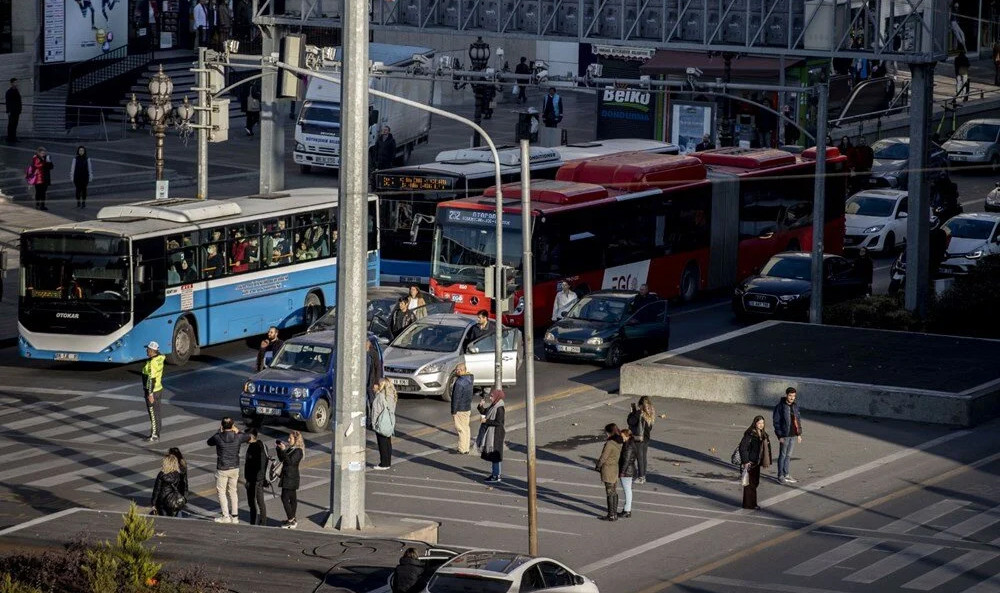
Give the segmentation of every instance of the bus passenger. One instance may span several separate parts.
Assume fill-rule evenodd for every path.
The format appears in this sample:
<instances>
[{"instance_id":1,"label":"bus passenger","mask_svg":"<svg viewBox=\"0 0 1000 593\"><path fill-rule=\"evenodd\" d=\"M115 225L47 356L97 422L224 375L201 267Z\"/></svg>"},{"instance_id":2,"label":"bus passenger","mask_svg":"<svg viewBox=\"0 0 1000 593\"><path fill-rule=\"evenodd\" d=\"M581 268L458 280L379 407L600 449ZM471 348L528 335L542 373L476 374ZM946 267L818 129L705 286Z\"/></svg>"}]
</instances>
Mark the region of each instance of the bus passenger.
<instances>
[{"instance_id":1,"label":"bus passenger","mask_svg":"<svg viewBox=\"0 0 1000 593\"><path fill-rule=\"evenodd\" d=\"M198 279L198 275L197 271L194 267L190 266L187 259L182 259L180 263L180 275L181 281L186 284L196 282Z\"/></svg>"},{"instance_id":2,"label":"bus passenger","mask_svg":"<svg viewBox=\"0 0 1000 593\"><path fill-rule=\"evenodd\" d=\"M246 263L248 244L246 239L241 231L234 232L235 241L232 247L232 256L231 271L234 273L239 273L247 271L248 267Z\"/></svg>"},{"instance_id":3,"label":"bus passenger","mask_svg":"<svg viewBox=\"0 0 1000 593\"><path fill-rule=\"evenodd\" d=\"M316 259L317 255L316 251L309 247L304 239L300 243L295 255L295 259L298 261L306 261Z\"/></svg>"},{"instance_id":4,"label":"bus passenger","mask_svg":"<svg viewBox=\"0 0 1000 593\"><path fill-rule=\"evenodd\" d=\"M167 271L168 281L168 285L175 285L180 283L181 278L179 273L176 268L177 264L172 263L168 265Z\"/></svg>"},{"instance_id":5,"label":"bus passenger","mask_svg":"<svg viewBox=\"0 0 1000 593\"><path fill-rule=\"evenodd\" d=\"M206 276L210 278L214 278L221 277L225 272L225 258L218 253L218 245L213 244L206 247L207 257L206 266L204 271Z\"/></svg>"}]
</instances>

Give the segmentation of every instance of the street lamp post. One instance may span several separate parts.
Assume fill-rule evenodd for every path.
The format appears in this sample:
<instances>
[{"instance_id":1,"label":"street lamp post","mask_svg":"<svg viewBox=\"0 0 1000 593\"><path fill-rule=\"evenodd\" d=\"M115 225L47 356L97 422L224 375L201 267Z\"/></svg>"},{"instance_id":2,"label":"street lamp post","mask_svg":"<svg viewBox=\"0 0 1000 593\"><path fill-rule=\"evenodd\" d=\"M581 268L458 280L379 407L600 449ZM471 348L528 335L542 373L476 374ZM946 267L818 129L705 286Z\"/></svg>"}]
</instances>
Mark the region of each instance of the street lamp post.
<instances>
[{"instance_id":1,"label":"street lamp post","mask_svg":"<svg viewBox=\"0 0 1000 593\"><path fill-rule=\"evenodd\" d=\"M166 129L169 124L182 128L188 127L194 112L194 108L185 96L182 104L175 109L171 103L171 96L173 88L173 83L170 77L164 72L161 64L158 72L151 78L148 87L151 97L151 103L146 107L145 112L152 125L156 140L154 156L156 181L163 181L164 161L164 142ZM134 130L137 126L136 118L144 110L134 94L126 106L126 112Z\"/></svg>"},{"instance_id":2,"label":"street lamp post","mask_svg":"<svg viewBox=\"0 0 1000 593\"><path fill-rule=\"evenodd\" d=\"M475 71L482 71L486 69L489 62L490 54L490 45L484 42L481 36L470 45L468 52L471 69ZM474 114L474 121L477 125L481 123L487 95L486 87L482 84L476 84L482 80L478 77L473 77L473 90L475 99ZM480 146L480 138L478 134L474 133L472 143L474 147Z\"/></svg>"}]
</instances>

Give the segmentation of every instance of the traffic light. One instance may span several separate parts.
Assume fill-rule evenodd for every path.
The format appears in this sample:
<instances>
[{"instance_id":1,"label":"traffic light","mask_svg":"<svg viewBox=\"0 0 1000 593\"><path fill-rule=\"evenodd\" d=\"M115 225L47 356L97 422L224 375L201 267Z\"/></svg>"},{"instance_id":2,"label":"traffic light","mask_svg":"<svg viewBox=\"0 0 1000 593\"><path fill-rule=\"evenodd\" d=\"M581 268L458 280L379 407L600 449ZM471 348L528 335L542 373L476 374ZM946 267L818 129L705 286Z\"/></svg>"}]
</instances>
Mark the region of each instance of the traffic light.
<instances>
[{"instance_id":1,"label":"traffic light","mask_svg":"<svg viewBox=\"0 0 1000 593\"><path fill-rule=\"evenodd\" d=\"M279 61L290 66L301 68L305 68L305 55L306 39L304 35L286 35L281 40L279 54ZM302 100L304 96L304 90L301 76L285 69L281 69L278 75L277 98L290 98L296 100Z\"/></svg>"}]
</instances>

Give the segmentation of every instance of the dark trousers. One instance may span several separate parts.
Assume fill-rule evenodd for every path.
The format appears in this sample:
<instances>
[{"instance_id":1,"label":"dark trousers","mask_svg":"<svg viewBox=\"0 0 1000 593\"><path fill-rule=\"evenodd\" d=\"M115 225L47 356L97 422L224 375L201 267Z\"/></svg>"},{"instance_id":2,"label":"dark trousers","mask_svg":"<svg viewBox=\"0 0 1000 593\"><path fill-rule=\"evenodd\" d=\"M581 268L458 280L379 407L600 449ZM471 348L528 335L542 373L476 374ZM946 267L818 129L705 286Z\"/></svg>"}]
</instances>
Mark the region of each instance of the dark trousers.
<instances>
[{"instance_id":1,"label":"dark trousers","mask_svg":"<svg viewBox=\"0 0 1000 593\"><path fill-rule=\"evenodd\" d=\"M77 206L86 206L88 182L83 182L75 182L76 196Z\"/></svg>"},{"instance_id":2,"label":"dark trousers","mask_svg":"<svg viewBox=\"0 0 1000 593\"><path fill-rule=\"evenodd\" d=\"M8 113L7 139L9 142L13 142L17 141L17 129L20 116L20 113Z\"/></svg>"},{"instance_id":3,"label":"dark trousers","mask_svg":"<svg viewBox=\"0 0 1000 593\"><path fill-rule=\"evenodd\" d=\"M208 47L210 40L210 29L207 27L199 27L196 32L197 34L197 42L199 47Z\"/></svg>"},{"instance_id":4,"label":"dark trousers","mask_svg":"<svg viewBox=\"0 0 1000 593\"><path fill-rule=\"evenodd\" d=\"M754 509L758 508L757 497L757 490L760 480L760 465L754 464L749 470L749 485L745 486L743 490L743 500L742 507L745 509Z\"/></svg>"},{"instance_id":5,"label":"dark trousers","mask_svg":"<svg viewBox=\"0 0 1000 593\"><path fill-rule=\"evenodd\" d=\"M527 101L526 90L526 86L523 84L519 84L519 88L518 101L521 103L526 103Z\"/></svg>"},{"instance_id":6,"label":"dark trousers","mask_svg":"<svg viewBox=\"0 0 1000 593\"><path fill-rule=\"evenodd\" d=\"M246 127L250 132L252 134L255 127L259 123L260 119L260 111L246 111Z\"/></svg>"},{"instance_id":7,"label":"dark trousers","mask_svg":"<svg viewBox=\"0 0 1000 593\"><path fill-rule=\"evenodd\" d=\"M267 516L264 492L264 482L261 480L251 482L246 482L246 487L247 499L250 512L250 525L266 525L267 521Z\"/></svg>"},{"instance_id":8,"label":"dark trousers","mask_svg":"<svg viewBox=\"0 0 1000 593\"><path fill-rule=\"evenodd\" d=\"M614 517L617 513L619 499L617 491L617 481L610 483L605 482L604 485L606 490L607 506L607 513L609 517Z\"/></svg>"},{"instance_id":9,"label":"dark trousers","mask_svg":"<svg viewBox=\"0 0 1000 593\"><path fill-rule=\"evenodd\" d=\"M281 497L282 504L288 520L296 519L297 503L297 489L292 489L282 488Z\"/></svg>"},{"instance_id":10,"label":"dark trousers","mask_svg":"<svg viewBox=\"0 0 1000 593\"><path fill-rule=\"evenodd\" d=\"M161 403L160 392L155 392L152 395L153 401L152 405L147 398L146 405L150 420L150 436L159 436L162 423L161 416Z\"/></svg>"},{"instance_id":11,"label":"dark trousers","mask_svg":"<svg viewBox=\"0 0 1000 593\"><path fill-rule=\"evenodd\" d=\"M35 193L35 198L36 208L44 208L46 198L47 190L50 184L48 183L43 183L34 185Z\"/></svg>"},{"instance_id":12,"label":"dark trousers","mask_svg":"<svg viewBox=\"0 0 1000 593\"><path fill-rule=\"evenodd\" d=\"M638 469L636 478L646 478L647 462L647 456L649 444L649 440L644 440L636 442L637 458L637 465Z\"/></svg>"},{"instance_id":13,"label":"dark trousers","mask_svg":"<svg viewBox=\"0 0 1000 593\"><path fill-rule=\"evenodd\" d=\"M376 438L378 446L380 459L379 466L384 467L389 467L391 463L392 450L391 437L387 437L376 433Z\"/></svg>"}]
</instances>

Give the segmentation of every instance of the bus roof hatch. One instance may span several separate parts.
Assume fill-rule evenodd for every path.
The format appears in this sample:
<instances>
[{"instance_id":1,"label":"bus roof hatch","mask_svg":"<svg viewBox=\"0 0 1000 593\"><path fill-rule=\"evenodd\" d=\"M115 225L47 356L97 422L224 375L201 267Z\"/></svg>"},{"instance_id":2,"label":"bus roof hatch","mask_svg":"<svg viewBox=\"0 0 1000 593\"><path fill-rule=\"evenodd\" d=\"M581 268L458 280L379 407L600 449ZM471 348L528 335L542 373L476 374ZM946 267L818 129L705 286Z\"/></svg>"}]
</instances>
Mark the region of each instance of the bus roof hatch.
<instances>
[{"instance_id":1,"label":"bus roof hatch","mask_svg":"<svg viewBox=\"0 0 1000 593\"><path fill-rule=\"evenodd\" d=\"M211 200L179 199L166 199L103 207L98 214L98 220L114 220L126 218L153 219L179 223L190 223L238 215L243 212L237 203Z\"/></svg>"},{"instance_id":2,"label":"bus roof hatch","mask_svg":"<svg viewBox=\"0 0 1000 593\"><path fill-rule=\"evenodd\" d=\"M706 170L701 161L693 157L642 152L626 152L567 163L559 169L556 179L563 181L571 181L596 184L608 187L636 191L653 187L661 187L706 179Z\"/></svg>"},{"instance_id":3,"label":"bus roof hatch","mask_svg":"<svg viewBox=\"0 0 1000 593\"><path fill-rule=\"evenodd\" d=\"M435 160L439 162L446 162L469 163L474 162L493 163L493 157L488 148L481 147L477 148L469 148L445 151L438 153ZM561 155L553 148L532 146L529 150L529 159L531 163L560 161ZM502 166L519 166L521 162L520 155L520 148L516 146L498 146L498 155Z\"/></svg>"}]
</instances>

